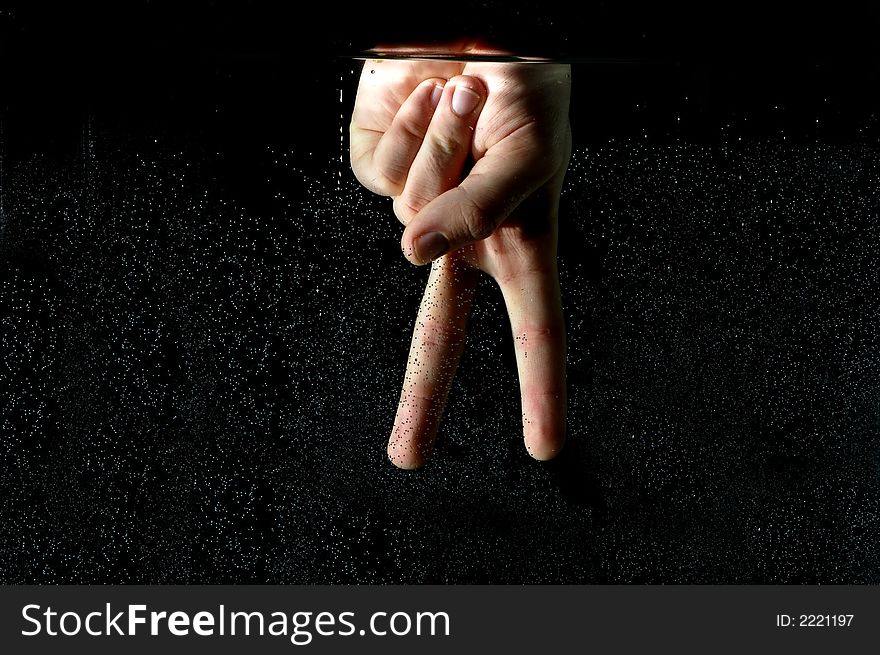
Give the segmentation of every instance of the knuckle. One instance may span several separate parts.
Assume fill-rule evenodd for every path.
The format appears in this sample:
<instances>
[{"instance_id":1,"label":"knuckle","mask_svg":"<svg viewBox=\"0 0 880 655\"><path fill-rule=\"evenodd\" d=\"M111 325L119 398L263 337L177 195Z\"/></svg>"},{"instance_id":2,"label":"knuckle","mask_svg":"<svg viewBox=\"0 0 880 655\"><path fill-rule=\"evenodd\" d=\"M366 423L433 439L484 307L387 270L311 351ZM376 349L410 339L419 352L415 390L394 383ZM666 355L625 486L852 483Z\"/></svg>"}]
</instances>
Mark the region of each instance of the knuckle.
<instances>
[{"instance_id":1,"label":"knuckle","mask_svg":"<svg viewBox=\"0 0 880 655\"><path fill-rule=\"evenodd\" d=\"M468 237L473 241L480 241L485 239L491 235L494 231L495 225L477 205L471 201L462 205L462 221Z\"/></svg>"},{"instance_id":2,"label":"knuckle","mask_svg":"<svg viewBox=\"0 0 880 655\"><path fill-rule=\"evenodd\" d=\"M541 325L534 325L521 327L514 339L522 346L526 347L531 343L532 345L536 344L553 343L563 335L563 331L560 327L545 324Z\"/></svg>"},{"instance_id":3,"label":"knuckle","mask_svg":"<svg viewBox=\"0 0 880 655\"><path fill-rule=\"evenodd\" d=\"M462 328L436 318L430 316L418 324L419 338L419 343L422 349L429 351L444 351L459 344L463 338L465 332Z\"/></svg>"},{"instance_id":4,"label":"knuckle","mask_svg":"<svg viewBox=\"0 0 880 655\"><path fill-rule=\"evenodd\" d=\"M456 137L456 135L443 132L439 132L430 134L430 141L429 145L430 151L435 159L442 163L447 161L462 153L465 147Z\"/></svg>"},{"instance_id":5,"label":"knuckle","mask_svg":"<svg viewBox=\"0 0 880 655\"><path fill-rule=\"evenodd\" d=\"M377 167L374 173L373 182L377 189L376 193L388 197L399 196L403 189L403 181L405 177L392 167L385 166L383 167Z\"/></svg>"},{"instance_id":6,"label":"knuckle","mask_svg":"<svg viewBox=\"0 0 880 655\"><path fill-rule=\"evenodd\" d=\"M425 130L426 126L418 118L414 117L405 116L398 122L399 130L397 139L405 144L418 144L422 142L425 137Z\"/></svg>"},{"instance_id":7,"label":"knuckle","mask_svg":"<svg viewBox=\"0 0 880 655\"><path fill-rule=\"evenodd\" d=\"M364 185L379 196L392 197L398 195L401 190L401 185L395 182L380 171L375 171L373 175L369 179L369 183Z\"/></svg>"},{"instance_id":8,"label":"knuckle","mask_svg":"<svg viewBox=\"0 0 880 655\"><path fill-rule=\"evenodd\" d=\"M393 210L395 215L402 224L406 227L412 220L417 212L410 202L407 196L400 195L393 198Z\"/></svg>"},{"instance_id":9,"label":"knuckle","mask_svg":"<svg viewBox=\"0 0 880 655\"><path fill-rule=\"evenodd\" d=\"M360 184L377 195L388 197L399 195L403 187L402 183L396 181L397 176L393 170L381 165L372 155L374 153L362 153L357 155L352 154L350 161L353 174Z\"/></svg>"}]
</instances>

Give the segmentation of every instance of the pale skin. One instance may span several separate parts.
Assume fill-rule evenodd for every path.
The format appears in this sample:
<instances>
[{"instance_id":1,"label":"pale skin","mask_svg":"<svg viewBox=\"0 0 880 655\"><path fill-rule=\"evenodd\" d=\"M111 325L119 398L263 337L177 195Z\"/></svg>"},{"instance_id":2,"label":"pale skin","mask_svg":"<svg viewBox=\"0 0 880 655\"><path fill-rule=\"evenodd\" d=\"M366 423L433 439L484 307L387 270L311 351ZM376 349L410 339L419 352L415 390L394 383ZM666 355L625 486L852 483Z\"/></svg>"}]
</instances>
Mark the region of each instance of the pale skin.
<instances>
[{"instance_id":1,"label":"pale skin","mask_svg":"<svg viewBox=\"0 0 880 655\"><path fill-rule=\"evenodd\" d=\"M572 148L569 123L570 71L568 65L386 60L365 62L351 122L351 164L357 179L371 191L392 198L395 215L406 226L400 243L405 257L416 266L431 263L431 271L416 321L400 401L388 445L388 456L396 466L407 469L424 466L437 434L443 409L464 345L467 318L480 270L493 278L500 287L511 323L518 370L525 446L534 459L547 460L559 453L565 440L566 389L565 378L565 332L556 261L559 195Z\"/></svg>"}]
</instances>

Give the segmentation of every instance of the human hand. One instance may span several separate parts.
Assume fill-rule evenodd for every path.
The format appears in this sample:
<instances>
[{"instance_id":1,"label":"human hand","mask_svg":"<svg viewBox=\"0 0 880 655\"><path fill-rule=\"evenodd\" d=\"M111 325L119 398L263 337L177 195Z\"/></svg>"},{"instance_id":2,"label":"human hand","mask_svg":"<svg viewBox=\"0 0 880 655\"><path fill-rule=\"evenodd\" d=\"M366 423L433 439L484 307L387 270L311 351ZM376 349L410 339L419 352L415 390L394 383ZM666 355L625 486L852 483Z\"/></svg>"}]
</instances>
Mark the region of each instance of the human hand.
<instances>
[{"instance_id":1,"label":"human hand","mask_svg":"<svg viewBox=\"0 0 880 655\"><path fill-rule=\"evenodd\" d=\"M383 60L365 62L351 123L351 162L356 178L370 190L394 199L394 212L406 227L401 241L404 254L413 264L433 263L416 322L400 402L388 446L388 457L400 468L422 467L436 436L442 412L463 347L466 324L479 270L493 276L502 291L514 335L521 399L525 445L532 456L541 460L553 458L563 446L565 431L565 329L561 305L556 259L559 195L572 148L569 124L570 70L567 65ZM464 176L470 158L474 165Z\"/></svg>"}]
</instances>

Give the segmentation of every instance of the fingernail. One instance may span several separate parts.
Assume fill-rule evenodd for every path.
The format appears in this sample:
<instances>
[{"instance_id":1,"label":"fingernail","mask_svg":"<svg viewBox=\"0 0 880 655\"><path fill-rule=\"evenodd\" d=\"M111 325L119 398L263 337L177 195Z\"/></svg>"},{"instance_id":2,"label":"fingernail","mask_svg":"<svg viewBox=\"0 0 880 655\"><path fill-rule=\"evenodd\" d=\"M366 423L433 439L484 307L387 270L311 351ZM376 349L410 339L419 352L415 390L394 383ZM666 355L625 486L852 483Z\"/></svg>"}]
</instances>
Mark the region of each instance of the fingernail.
<instances>
[{"instance_id":1,"label":"fingernail","mask_svg":"<svg viewBox=\"0 0 880 655\"><path fill-rule=\"evenodd\" d=\"M416 238L414 242L414 248L416 257L422 262L427 263L432 261L440 256L447 251L449 247L449 243L443 234L436 232L431 232Z\"/></svg>"},{"instance_id":2,"label":"fingernail","mask_svg":"<svg viewBox=\"0 0 880 655\"><path fill-rule=\"evenodd\" d=\"M440 100L443 91L443 87L439 85L434 85L430 101L432 106L432 107L436 108Z\"/></svg>"},{"instance_id":3,"label":"fingernail","mask_svg":"<svg viewBox=\"0 0 880 655\"><path fill-rule=\"evenodd\" d=\"M480 100L480 96L472 90L464 86L455 86L452 101L452 109L455 114L464 117L469 115L474 111Z\"/></svg>"}]
</instances>

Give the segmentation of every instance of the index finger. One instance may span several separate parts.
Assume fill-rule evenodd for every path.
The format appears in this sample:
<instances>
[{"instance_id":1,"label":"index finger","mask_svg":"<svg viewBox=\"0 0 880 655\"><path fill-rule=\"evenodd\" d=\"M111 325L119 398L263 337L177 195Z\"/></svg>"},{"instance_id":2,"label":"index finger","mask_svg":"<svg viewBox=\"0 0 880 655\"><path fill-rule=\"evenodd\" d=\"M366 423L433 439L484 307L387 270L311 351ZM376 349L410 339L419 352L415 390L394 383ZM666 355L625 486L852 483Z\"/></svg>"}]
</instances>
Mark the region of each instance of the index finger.
<instances>
[{"instance_id":1,"label":"index finger","mask_svg":"<svg viewBox=\"0 0 880 655\"><path fill-rule=\"evenodd\" d=\"M444 408L465 343L466 326L477 280L477 272L466 264L456 255L447 255L434 261L416 320L397 412L387 450L389 458L397 467L408 469L421 467L425 462L435 441Z\"/></svg>"}]
</instances>

